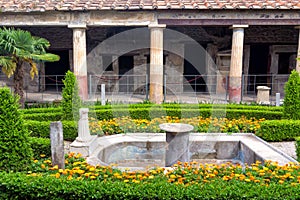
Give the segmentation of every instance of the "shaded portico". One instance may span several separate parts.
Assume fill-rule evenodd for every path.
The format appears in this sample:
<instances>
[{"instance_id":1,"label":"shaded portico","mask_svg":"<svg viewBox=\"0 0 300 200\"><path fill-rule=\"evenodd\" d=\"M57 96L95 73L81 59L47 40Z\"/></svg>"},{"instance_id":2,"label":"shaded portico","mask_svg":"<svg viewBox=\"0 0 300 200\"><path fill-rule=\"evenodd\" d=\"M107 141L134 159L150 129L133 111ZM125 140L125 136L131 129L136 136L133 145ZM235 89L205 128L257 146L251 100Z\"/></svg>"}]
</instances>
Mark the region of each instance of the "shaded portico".
<instances>
[{"instance_id":1,"label":"shaded portico","mask_svg":"<svg viewBox=\"0 0 300 200\"><path fill-rule=\"evenodd\" d=\"M299 29L291 30L291 27L295 27L300 24L300 18L297 10L265 9L267 10L240 10L232 8L223 10L224 9L209 10L205 8L199 12L194 9L185 7L184 10L173 9L167 10L160 9L154 10L153 6L150 10L139 9L125 10L121 9L117 11L112 7L109 9L89 9L73 11L72 9L68 11L56 9L40 11L38 10L26 12L21 11L5 10L0 14L1 24L3 26L25 27L30 30L31 29L38 28L46 30L52 27L67 29L66 34L72 34L71 40L64 48L68 48L72 55L70 59L71 67L78 79L80 86L80 94L83 99L88 99L88 61L87 56L90 49L111 35L105 33L104 37L93 34L92 30L122 27L144 27L149 29L149 35L148 40L149 46L150 68L150 101L161 103L163 100L163 76L164 38L164 28L175 27L179 30L185 29L187 35L192 35L194 27L200 27L206 31L210 37L202 38L203 34L196 36L196 41L200 43L204 43L212 59L207 58L205 72L207 75L214 74L218 70L211 61L216 62L218 52L224 50L231 50L230 55L230 66L228 72L226 72L229 76L229 100L233 102L241 102L241 87L242 81L241 76L249 71L250 46L255 43L253 36L257 36L260 43L268 43L273 48L274 45L288 45L299 46ZM255 34L256 30L270 30L275 27L279 27L282 29L279 35L285 41L272 41L274 35L266 35L259 33ZM220 30L228 30L225 35L216 36L215 32L209 33L209 28L216 28ZM291 32L292 36L288 39L284 37L285 27ZM271 63L276 63L276 52L271 59ZM63 48L61 44L51 47L55 49ZM299 72L299 60L296 65ZM206 81L212 83L215 81L211 79ZM265 42L259 39L266 37ZM264 29L262 28L272 26L270 29ZM222 44L228 44L229 40L229 46L222 46ZM135 57L143 57L140 53ZM52 40L59 40L59 38L52 38ZM143 62L147 62L144 57ZM299 48L297 52L299 57Z\"/></svg>"}]
</instances>

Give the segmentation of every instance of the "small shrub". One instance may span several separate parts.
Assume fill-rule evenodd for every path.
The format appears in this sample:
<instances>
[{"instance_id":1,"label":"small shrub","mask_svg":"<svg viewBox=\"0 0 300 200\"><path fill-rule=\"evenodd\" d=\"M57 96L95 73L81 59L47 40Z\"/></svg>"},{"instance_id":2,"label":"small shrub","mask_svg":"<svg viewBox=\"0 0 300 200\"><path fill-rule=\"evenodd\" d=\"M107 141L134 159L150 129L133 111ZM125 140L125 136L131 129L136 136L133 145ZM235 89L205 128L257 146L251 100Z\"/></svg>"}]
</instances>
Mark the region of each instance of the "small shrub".
<instances>
[{"instance_id":1,"label":"small shrub","mask_svg":"<svg viewBox=\"0 0 300 200\"><path fill-rule=\"evenodd\" d=\"M24 125L22 116L19 111L19 98L11 94L9 88L0 88L0 170L7 171L21 171L26 170L28 164L32 162L32 150L29 143L28 131Z\"/></svg>"},{"instance_id":2,"label":"small shrub","mask_svg":"<svg viewBox=\"0 0 300 200\"><path fill-rule=\"evenodd\" d=\"M293 70L285 86L285 96L283 105L284 109L284 118L289 119L300 120L300 76L298 72L294 70Z\"/></svg>"},{"instance_id":3,"label":"small shrub","mask_svg":"<svg viewBox=\"0 0 300 200\"><path fill-rule=\"evenodd\" d=\"M51 155L51 144L50 139L46 138L42 138L30 137L30 141L33 152L33 157L36 159L40 158L40 155L44 155L46 157L50 157Z\"/></svg>"},{"instance_id":4,"label":"small shrub","mask_svg":"<svg viewBox=\"0 0 300 200\"><path fill-rule=\"evenodd\" d=\"M66 74L64 81L63 79L64 86L62 92L62 99L63 97L61 104L63 111L63 119L66 120L73 120L78 121L79 119L79 109L81 106L81 100L79 96L79 89L77 80L75 74L70 71L69 70Z\"/></svg>"}]
</instances>

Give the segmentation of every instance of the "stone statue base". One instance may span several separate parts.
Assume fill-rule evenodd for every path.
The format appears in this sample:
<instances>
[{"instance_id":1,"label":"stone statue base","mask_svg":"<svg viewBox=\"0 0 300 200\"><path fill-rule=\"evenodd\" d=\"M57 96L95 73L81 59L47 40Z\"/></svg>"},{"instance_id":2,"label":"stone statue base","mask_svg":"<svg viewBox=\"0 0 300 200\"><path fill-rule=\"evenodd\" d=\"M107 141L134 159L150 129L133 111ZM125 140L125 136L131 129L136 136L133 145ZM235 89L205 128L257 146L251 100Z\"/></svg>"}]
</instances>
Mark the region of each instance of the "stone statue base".
<instances>
[{"instance_id":1,"label":"stone statue base","mask_svg":"<svg viewBox=\"0 0 300 200\"><path fill-rule=\"evenodd\" d=\"M87 141L83 141L81 140L76 138L76 140L70 144L70 152L79 153L84 157L86 157L90 156L93 151L94 151L97 146L97 136L90 136L89 140Z\"/></svg>"}]
</instances>

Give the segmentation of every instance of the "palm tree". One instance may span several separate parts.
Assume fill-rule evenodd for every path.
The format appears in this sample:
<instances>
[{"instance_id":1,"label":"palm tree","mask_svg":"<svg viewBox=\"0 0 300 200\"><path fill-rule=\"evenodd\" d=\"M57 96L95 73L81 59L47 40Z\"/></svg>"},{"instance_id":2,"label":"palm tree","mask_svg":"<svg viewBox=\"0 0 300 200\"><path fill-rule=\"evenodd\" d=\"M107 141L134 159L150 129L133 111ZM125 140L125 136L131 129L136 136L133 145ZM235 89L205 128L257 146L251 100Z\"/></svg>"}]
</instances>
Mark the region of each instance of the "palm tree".
<instances>
[{"instance_id":1,"label":"palm tree","mask_svg":"<svg viewBox=\"0 0 300 200\"><path fill-rule=\"evenodd\" d=\"M9 28L0 28L0 66L2 67L2 71L9 77L14 76L13 80L14 82L14 93L20 95L20 104L24 107L24 102L23 81L24 73L23 64L27 63L31 66L30 75L32 79L38 74L37 65L36 67L37 62L41 61L52 62L57 61L60 59L58 55L47 53L46 50L50 45L49 41L43 38L32 36L30 32L19 29Z\"/></svg>"}]
</instances>

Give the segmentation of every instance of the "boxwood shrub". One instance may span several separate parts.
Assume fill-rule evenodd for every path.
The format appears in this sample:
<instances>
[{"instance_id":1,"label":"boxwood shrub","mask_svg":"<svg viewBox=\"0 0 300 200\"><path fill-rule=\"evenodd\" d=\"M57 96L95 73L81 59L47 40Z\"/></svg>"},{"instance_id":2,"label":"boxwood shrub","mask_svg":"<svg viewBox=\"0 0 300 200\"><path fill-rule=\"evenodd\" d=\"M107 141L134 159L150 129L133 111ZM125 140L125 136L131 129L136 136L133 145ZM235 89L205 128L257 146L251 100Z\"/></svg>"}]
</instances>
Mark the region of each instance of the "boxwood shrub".
<instances>
[{"instance_id":1,"label":"boxwood shrub","mask_svg":"<svg viewBox=\"0 0 300 200\"><path fill-rule=\"evenodd\" d=\"M33 155L34 159L36 159L40 158L40 155L43 154L47 157L51 157L51 142L49 138L44 138L30 137L29 140L33 151Z\"/></svg>"},{"instance_id":2,"label":"boxwood shrub","mask_svg":"<svg viewBox=\"0 0 300 200\"><path fill-rule=\"evenodd\" d=\"M281 141L294 140L294 138L300 136L300 120L268 120L261 123L261 126L257 133L257 135L267 141L276 141L280 142Z\"/></svg>"},{"instance_id":3,"label":"boxwood shrub","mask_svg":"<svg viewBox=\"0 0 300 200\"><path fill-rule=\"evenodd\" d=\"M286 183L282 184L274 183L262 187L260 184L235 181L226 182L222 180L206 183L201 183L189 186L185 186L172 184L165 181L158 181L145 184L125 183L120 181L116 182L108 181L87 181L74 179L70 180L46 176L41 177L37 176L34 177L19 173L1 173L0 174L0 199L82 199L118 199L122 200L141 199L149 199L162 200L171 199L175 200L190 199L265 199L300 199L300 188L299 184L294 186Z\"/></svg>"},{"instance_id":4,"label":"boxwood shrub","mask_svg":"<svg viewBox=\"0 0 300 200\"><path fill-rule=\"evenodd\" d=\"M24 124L26 128L30 131L30 136L33 137L50 138L50 121L26 121ZM78 134L77 129L77 123L73 121L62 121L63 126L63 130L64 140L68 140L71 141L75 140Z\"/></svg>"}]
</instances>

